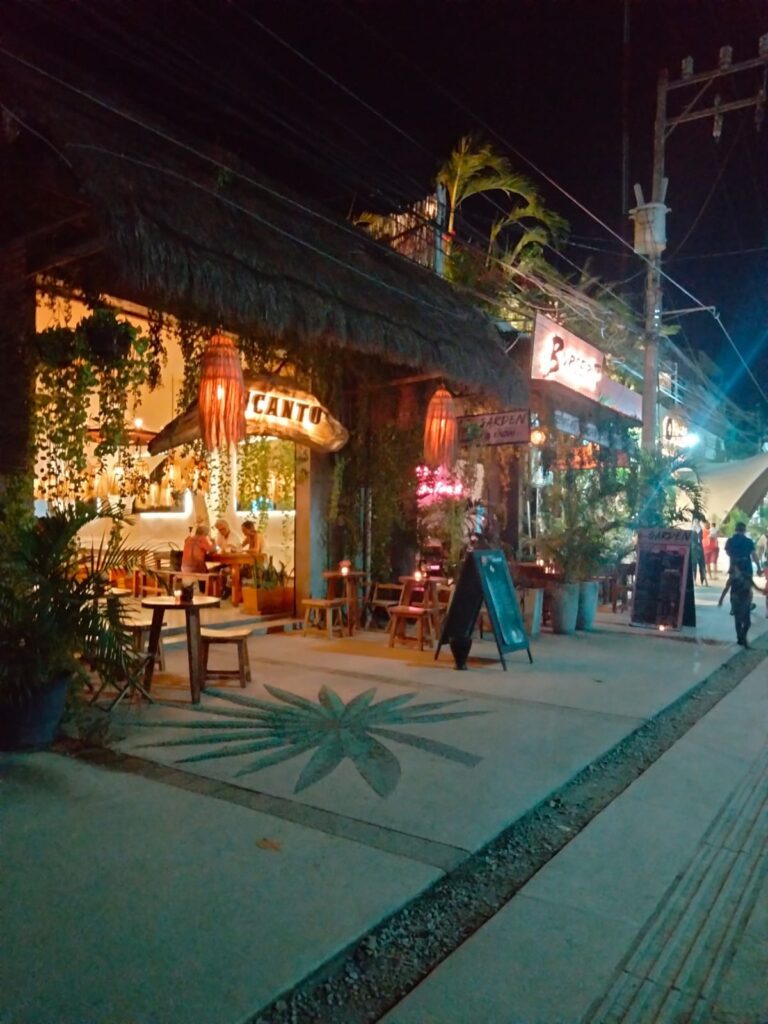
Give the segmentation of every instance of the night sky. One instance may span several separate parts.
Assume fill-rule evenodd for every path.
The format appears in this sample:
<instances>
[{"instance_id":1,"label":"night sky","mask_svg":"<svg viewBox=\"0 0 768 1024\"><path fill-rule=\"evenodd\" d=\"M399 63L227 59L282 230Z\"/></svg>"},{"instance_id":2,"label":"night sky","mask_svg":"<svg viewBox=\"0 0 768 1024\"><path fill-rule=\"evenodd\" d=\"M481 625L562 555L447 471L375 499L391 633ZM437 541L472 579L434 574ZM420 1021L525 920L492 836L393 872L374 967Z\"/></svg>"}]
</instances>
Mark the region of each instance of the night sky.
<instances>
[{"instance_id":1,"label":"night sky","mask_svg":"<svg viewBox=\"0 0 768 1024\"><path fill-rule=\"evenodd\" d=\"M505 149L519 169L537 178L525 157L628 240L631 226L622 209L622 125L626 123L629 142L629 198L637 180L649 198L656 77L661 66L679 79L681 58L693 55L696 72L714 69L720 45L731 44L735 63L757 56L758 36L768 32L768 0L636 0L630 3L630 46L623 45L624 0L413 0L402 2L337 0L255 3L244 0L7 0L6 17L15 37L61 72L76 73L113 97L128 94L210 145L238 153L279 180L346 216L351 210L396 208L428 192L435 170L461 135L476 131ZM768 120L760 134L755 131L753 109L726 115L720 143L713 142L710 121L676 128L667 145L669 219L666 270L708 305L713 304L768 393ZM629 279L622 292L642 311L642 264L551 184L539 180L549 204L569 220L572 232L564 255L580 266L587 258L609 283ZM682 318L678 344L710 353L723 371L723 383L746 408L765 406L712 318L702 313ZM759 70L735 76L722 88L723 100L756 93L762 79ZM689 307L692 301L666 286L665 307ZM481 226L487 212L478 203L467 214ZM627 111L623 119L622 76L627 75Z\"/></svg>"}]
</instances>

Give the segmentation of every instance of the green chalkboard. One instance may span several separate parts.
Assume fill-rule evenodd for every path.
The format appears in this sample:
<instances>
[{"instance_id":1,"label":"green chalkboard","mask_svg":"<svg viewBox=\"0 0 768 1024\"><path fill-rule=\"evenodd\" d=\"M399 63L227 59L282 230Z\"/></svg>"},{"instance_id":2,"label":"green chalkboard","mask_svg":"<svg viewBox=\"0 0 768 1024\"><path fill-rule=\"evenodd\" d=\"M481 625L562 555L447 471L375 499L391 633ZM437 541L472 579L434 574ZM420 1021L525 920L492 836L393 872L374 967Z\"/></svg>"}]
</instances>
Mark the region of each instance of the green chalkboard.
<instances>
[{"instance_id":1,"label":"green chalkboard","mask_svg":"<svg viewBox=\"0 0 768 1024\"><path fill-rule=\"evenodd\" d=\"M505 655L518 650L526 650L531 663L532 658L518 600L505 556L502 551L481 549L469 553L464 561L441 633L435 657L439 654L442 645L464 640L470 642L481 608L484 602L490 620L502 664L506 671Z\"/></svg>"}]
</instances>

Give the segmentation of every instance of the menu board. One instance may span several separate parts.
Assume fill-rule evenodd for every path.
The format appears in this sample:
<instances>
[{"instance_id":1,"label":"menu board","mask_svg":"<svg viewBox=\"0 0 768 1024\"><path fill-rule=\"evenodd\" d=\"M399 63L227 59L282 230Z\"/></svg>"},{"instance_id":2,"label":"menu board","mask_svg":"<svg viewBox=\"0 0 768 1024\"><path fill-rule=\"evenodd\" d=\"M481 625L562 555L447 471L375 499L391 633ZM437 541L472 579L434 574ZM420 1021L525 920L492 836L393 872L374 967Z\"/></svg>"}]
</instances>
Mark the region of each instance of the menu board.
<instances>
[{"instance_id":1,"label":"menu board","mask_svg":"<svg viewBox=\"0 0 768 1024\"><path fill-rule=\"evenodd\" d=\"M506 671L505 654L526 649L530 663L532 658L519 604L506 559L502 551L481 549L471 552L466 556L442 630L435 657L439 654L441 646L454 640L470 640L484 602L488 614L503 667Z\"/></svg>"},{"instance_id":2,"label":"menu board","mask_svg":"<svg viewBox=\"0 0 768 1024\"><path fill-rule=\"evenodd\" d=\"M695 626L695 608L692 598L692 581L690 555L691 531L673 528L655 528L638 530L637 563L631 615L631 624L636 625L679 629L683 624Z\"/></svg>"}]
</instances>

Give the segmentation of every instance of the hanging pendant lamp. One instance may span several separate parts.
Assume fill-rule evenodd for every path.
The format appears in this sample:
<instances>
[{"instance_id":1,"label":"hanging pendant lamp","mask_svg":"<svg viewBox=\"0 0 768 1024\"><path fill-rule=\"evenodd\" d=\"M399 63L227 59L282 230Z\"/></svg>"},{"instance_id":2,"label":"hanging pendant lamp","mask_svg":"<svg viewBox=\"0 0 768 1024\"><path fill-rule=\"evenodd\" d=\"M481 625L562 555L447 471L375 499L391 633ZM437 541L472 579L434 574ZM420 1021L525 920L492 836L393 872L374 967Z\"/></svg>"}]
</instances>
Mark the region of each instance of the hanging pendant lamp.
<instances>
[{"instance_id":1,"label":"hanging pendant lamp","mask_svg":"<svg viewBox=\"0 0 768 1024\"><path fill-rule=\"evenodd\" d=\"M231 340L223 335L215 335L211 339L202 357L198 413L201 436L207 449L211 451L221 447L228 448L242 440L246 435L245 412L245 386L239 352Z\"/></svg>"},{"instance_id":2,"label":"hanging pendant lamp","mask_svg":"<svg viewBox=\"0 0 768 1024\"><path fill-rule=\"evenodd\" d=\"M432 396L427 409L424 436L424 458L426 465L432 468L444 467L452 469L457 459L457 444L458 438L457 423L453 398L448 390L441 386Z\"/></svg>"}]
</instances>

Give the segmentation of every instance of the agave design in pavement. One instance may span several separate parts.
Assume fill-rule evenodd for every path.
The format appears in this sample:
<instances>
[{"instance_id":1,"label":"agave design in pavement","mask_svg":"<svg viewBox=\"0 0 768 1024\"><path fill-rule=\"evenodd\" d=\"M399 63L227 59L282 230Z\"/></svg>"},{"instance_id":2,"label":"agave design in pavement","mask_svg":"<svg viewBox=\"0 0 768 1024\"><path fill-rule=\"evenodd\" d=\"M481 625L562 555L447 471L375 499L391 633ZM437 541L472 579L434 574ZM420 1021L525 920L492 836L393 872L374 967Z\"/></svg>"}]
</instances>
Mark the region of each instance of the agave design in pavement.
<instances>
[{"instance_id":1,"label":"agave design in pavement","mask_svg":"<svg viewBox=\"0 0 768 1024\"><path fill-rule=\"evenodd\" d=\"M197 734L144 746L173 746L216 745L214 749L184 757L177 764L254 754L259 755L236 773L239 777L294 758L310 750L315 751L300 773L293 792L299 792L318 782L349 758L367 784L381 797L388 796L398 784L401 772L399 760L381 740L413 747L472 768L482 759L456 747L391 727L428 724L486 713L481 711L442 711L446 706L462 702L453 700L406 706L417 694L409 693L375 702L376 689L369 689L345 703L337 693L325 686L320 689L317 702L273 686L266 686L276 703L216 689L207 689L207 694L242 707L243 711L229 711L207 708L197 710L200 715L212 714L219 718L182 722L144 722L146 726L182 728Z\"/></svg>"}]
</instances>

